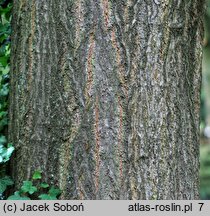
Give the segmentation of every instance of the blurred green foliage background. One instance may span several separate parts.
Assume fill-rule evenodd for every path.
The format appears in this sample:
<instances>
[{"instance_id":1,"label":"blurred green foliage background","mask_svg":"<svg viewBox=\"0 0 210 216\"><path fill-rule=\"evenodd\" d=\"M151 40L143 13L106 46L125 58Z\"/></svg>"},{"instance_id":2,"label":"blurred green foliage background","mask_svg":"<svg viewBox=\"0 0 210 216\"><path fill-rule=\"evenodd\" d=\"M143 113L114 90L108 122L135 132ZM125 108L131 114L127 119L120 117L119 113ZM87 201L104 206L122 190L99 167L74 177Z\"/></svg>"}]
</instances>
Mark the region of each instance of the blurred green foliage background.
<instances>
[{"instance_id":1,"label":"blurred green foliage background","mask_svg":"<svg viewBox=\"0 0 210 216\"><path fill-rule=\"evenodd\" d=\"M7 142L7 136L8 114L8 105L9 83L10 60L10 46L11 42L10 38L11 32L11 16L12 0L0 0L0 199L4 199L4 193L8 186L12 185L13 183L12 179L7 175L7 165L14 148L12 145Z\"/></svg>"},{"instance_id":2,"label":"blurred green foliage background","mask_svg":"<svg viewBox=\"0 0 210 216\"><path fill-rule=\"evenodd\" d=\"M201 123L200 125L201 133L200 158L200 191L201 199L210 199L210 0L206 0L206 10L204 22L205 26L205 35L203 43L203 64L202 79L201 102L201 115L200 113Z\"/></svg>"}]
</instances>

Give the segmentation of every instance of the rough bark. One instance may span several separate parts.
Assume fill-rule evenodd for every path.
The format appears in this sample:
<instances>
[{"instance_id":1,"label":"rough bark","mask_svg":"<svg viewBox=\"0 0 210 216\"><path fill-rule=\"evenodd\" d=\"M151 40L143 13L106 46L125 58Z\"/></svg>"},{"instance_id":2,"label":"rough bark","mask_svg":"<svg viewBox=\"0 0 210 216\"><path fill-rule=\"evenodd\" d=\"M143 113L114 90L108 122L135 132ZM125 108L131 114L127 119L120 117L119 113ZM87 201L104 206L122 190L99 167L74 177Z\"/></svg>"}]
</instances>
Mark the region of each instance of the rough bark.
<instances>
[{"instance_id":1,"label":"rough bark","mask_svg":"<svg viewBox=\"0 0 210 216\"><path fill-rule=\"evenodd\" d=\"M22 181L30 178L34 170L41 169L44 174L44 179L50 183L58 185L63 191L60 199L199 199L199 117L201 70L201 43L203 31L202 24L202 2L198 0L143 0L29 0L14 1L13 16L12 55L11 63L12 67L11 75L9 140L14 144L16 149L11 166L16 188L20 186Z\"/></svg>"}]
</instances>

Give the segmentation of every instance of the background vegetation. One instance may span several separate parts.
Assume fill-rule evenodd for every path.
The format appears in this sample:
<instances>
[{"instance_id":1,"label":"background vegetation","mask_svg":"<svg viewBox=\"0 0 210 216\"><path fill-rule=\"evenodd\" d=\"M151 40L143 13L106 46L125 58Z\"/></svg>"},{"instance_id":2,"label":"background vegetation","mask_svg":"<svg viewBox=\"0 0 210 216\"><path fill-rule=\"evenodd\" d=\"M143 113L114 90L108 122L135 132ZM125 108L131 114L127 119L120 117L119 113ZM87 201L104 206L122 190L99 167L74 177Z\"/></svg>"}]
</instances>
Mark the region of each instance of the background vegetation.
<instances>
[{"instance_id":1,"label":"background vegetation","mask_svg":"<svg viewBox=\"0 0 210 216\"><path fill-rule=\"evenodd\" d=\"M12 0L0 0L0 199L5 199L4 194L7 188L14 183L7 173L7 165L14 148L11 144L7 142L8 109L9 80L10 62L10 45L11 41L10 37L11 33L11 16ZM201 187L200 191L201 199L210 199L210 128L210 0L207 0L207 9L205 17L205 32L204 47L203 70L203 80L201 96L201 152L201 167L200 171ZM25 181L19 191L16 191L15 194L10 196L9 199L32 199L36 198L43 199L56 199L60 193L59 189L50 186L46 183L41 181L41 171L36 171L32 177L31 181Z\"/></svg>"},{"instance_id":2,"label":"background vegetation","mask_svg":"<svg viewBox=\"0 0 210 216\"><path fill-rule=\"evenodd\" d=\"M10 47L11 39L10 41L11 29L11 10L12 6L11 1L0 1L0 199L4 198L3 194L8 186L12 185L14 183L11 179L7 174L6 166L12 153L14 149L12 145L7 142L7 136L8 114L8 104L9 82L10 59Z\"/></svg>"},{"instance_id":3,"label":"background vegetation","mask_svg":"<svg viewBox=\"0 0 210 216\"><path fill-rule=\"evenodd\" d=\"M210 199L210 0L206 0L207 6L207 8L205 16L205 36L203 44L203 77L202 81L201 100L201 126L200 124L201 132L201 136L200 157L200 190L201 198L204 199Z\"/></svg>"}]
</instances>

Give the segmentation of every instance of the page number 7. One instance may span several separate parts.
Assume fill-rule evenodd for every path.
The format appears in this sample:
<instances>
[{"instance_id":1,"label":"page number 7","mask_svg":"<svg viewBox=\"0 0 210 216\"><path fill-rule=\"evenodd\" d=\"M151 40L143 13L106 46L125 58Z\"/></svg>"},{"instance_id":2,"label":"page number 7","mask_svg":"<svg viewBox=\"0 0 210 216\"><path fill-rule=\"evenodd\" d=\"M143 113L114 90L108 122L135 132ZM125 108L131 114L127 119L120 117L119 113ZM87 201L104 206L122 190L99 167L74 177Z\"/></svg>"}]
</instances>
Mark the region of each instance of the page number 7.
<instances>
[{"instance_id":1,"label":"page number 7","mask_svg":"<svg viewBox=\"0 0 210 216\"><path fill-rule=\"evenodd\" d=\"M200 210L198 211L201 211L204 204L205 203L197 203L200 204Z\"/></svg>"}]
</instances>

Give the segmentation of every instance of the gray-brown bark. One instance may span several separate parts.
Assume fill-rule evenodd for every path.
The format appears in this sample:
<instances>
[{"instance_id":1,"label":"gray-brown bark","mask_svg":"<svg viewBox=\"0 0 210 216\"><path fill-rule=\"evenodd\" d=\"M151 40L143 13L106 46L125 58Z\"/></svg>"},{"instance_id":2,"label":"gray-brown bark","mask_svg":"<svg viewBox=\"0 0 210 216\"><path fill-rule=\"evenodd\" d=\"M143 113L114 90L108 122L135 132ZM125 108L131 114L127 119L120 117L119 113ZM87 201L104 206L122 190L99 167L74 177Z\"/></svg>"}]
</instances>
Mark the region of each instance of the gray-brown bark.
<instances>
[{"instance_id":1,"label":"gray-brown bark","mask_svg":"<svg viewBox=\"0 0 210 216\"><path fill-rule=\"evenodd\" d=\"M17 148L11 165L16 187L19 187L22 181L30 178L34 170L42 169L45 180L60 187L63 191L60 199L199 199L198 187L199 183L199 99L201 76L202 5L201 0L163 0L62 0L20 0L14 2L13 14L12 61L10 100L10 123L9 128L10 140Z\"/></svg>"}]
</instances>

